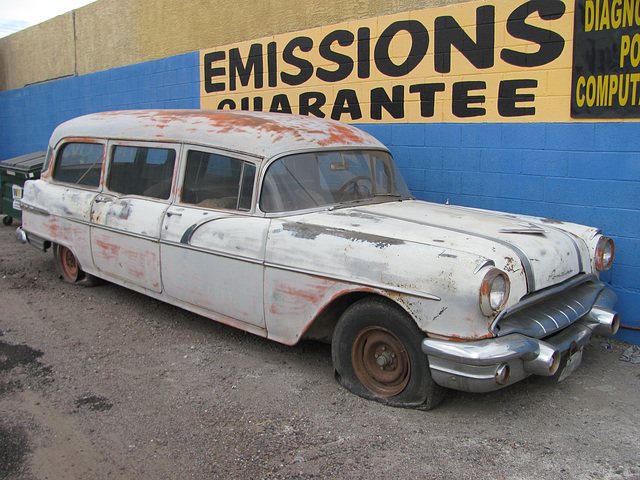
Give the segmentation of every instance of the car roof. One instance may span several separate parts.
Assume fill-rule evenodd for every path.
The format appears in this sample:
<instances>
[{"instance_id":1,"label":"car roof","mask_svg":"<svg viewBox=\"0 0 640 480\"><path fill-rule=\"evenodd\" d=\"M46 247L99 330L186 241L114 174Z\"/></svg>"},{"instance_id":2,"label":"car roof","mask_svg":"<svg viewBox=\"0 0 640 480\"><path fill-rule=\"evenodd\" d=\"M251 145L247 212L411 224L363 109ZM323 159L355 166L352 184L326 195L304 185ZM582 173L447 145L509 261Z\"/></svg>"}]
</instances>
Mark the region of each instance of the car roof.
<instances>
[{"instance_id":1,"label":"car roof","mask_svg":"<svg viewBox=\"0 0 640 480\"><path fill-rule=\"evenodd\" d=\"M51 135L50 144L53 148L63 139L68 137L79 138L117 139L192 143L241 152L260 157L269 158L282 153L305 149L353 147L362 148L385 148L383 144L362 130L336 121L314 117L277 113L222 110L127 110L95 113L75 118L58 126Z\"/></svg>"}]
</instances>

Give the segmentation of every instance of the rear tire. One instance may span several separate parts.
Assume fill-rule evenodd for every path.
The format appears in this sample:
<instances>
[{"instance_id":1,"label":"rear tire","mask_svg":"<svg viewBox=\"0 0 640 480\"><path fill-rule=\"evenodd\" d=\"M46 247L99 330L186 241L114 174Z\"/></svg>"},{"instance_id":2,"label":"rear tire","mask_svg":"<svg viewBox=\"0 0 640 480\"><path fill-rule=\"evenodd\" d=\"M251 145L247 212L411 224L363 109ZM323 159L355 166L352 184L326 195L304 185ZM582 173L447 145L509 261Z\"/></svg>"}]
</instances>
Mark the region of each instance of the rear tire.
<instances>
[{"instance_id":1,"label":"rear tire","mask_svg":"<svg viewBox=\"0 0 640 480\"><path fill-rule=\"evenodd\" d=\"M79 284L86 286L93 286L102 283L100 279L83 271L73 252L69 248L55 243L53 250L56 267L60 276L66 283Z\"/></svg>"},{"instance_id":2,"label":"rear tire","mask_svg":"<svg viewBox=\"0 0 640 480\"><path fill-rule=\"evenodd\" d=\"M356 395L392 406L430 410L438 405L444 398L446 390L432 381L427 357L421 350L421 341L426 335L417 326L404 310L390 300L381 298L367 298L359 301L350 306L341 317L334 331L332 343L332 357L338 382Z\"/></svg>"}]
</instances>

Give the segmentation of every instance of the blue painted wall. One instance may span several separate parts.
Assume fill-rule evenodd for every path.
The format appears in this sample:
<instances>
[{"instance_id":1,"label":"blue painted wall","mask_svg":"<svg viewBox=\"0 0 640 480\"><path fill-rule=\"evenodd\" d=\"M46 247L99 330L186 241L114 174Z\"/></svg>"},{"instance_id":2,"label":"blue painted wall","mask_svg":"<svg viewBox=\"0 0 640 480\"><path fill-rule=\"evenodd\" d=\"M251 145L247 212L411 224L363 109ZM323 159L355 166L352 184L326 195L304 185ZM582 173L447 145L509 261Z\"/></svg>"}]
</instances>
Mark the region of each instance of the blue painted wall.
<instances>
[{"instance_id":1,"label":"blue painted wall","mask_svg":"<svg viewBox=\"0 0 640 480\"><path fill-rule=\"evenodd\" d=\"M77 77L72 77L0 93L0 160L32 152L46 149L50 135L57 125L72 118L85 114L102 111L144 108L199 108L199 52L186 54Z\"/></svg>"},{"instance_id":2,"label":"blue painted wall","mask_svg":"<svg viewBox=\"0 0 640 480\"><path fill-rule=\"evenodd\" d=\"M528 123L524 124L404 124L360 126L390 147L413 193L420 199L539 216L598 226L616 241L616 260L613 268L601 277L611 283L619 298L617 307L625 325L640 327L640 187L640 123L580 123L554 124ZM51 132L59 123L86 113L119 109L150 108L200 108L199 55L195 52L164 59L56 81L0 93L0 160L45 149ZM640 345L640 332L622 329L617 337Z\"/></svg>"}]
</instances>

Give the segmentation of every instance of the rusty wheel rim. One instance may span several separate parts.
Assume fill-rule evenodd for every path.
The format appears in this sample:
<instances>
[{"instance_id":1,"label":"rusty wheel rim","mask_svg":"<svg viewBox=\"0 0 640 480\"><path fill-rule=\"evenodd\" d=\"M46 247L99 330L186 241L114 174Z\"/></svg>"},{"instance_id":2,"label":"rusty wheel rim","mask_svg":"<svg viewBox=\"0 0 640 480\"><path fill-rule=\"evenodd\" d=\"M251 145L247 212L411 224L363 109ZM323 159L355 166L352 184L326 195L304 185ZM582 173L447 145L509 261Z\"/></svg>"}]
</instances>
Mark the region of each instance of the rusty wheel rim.
<instances>
[{"instance_id":1,"label":"rusty wheel rim","mask_svg":"<svg viewBox=\"0 0 640 480\"><path fill-rule=\"evenodd\" d=\"M70 282L74 282L77 280L79 272L79 268L75 257L71 251L66 247L60 246L59 249L59 261L61 269L61 273L66 280Z\"/></svg>"},{"instance_id":2,"label":"rusty wheel rim","mask_svg":"<svg viewBox=\"0 0 640 480\"><path fill-rule=\"evenodd\" d=\"M352 347L352 364L356 375L363 385L375 394L383 396L394 396L400 394L407 386L410 376L410 359L405 347L395 334L388 330L380 327L370 327L360 331L356 337Z\"/></svg>"}]
</instances>

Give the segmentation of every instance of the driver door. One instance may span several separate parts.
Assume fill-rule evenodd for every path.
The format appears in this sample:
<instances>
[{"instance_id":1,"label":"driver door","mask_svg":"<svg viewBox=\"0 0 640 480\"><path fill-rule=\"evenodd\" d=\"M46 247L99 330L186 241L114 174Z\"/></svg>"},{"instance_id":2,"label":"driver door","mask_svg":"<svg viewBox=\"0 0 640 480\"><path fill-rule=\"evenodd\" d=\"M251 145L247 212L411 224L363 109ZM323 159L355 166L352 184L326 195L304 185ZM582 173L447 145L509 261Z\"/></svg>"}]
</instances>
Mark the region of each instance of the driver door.
<instances>
[{"instance_id":1,"label":"driver door","mask_svg":"<svg viewBox=\"0 0 640 480\"><path fill-rule=\"evenodd\" d=\"M247 159L199 147L187 149L185 170L180 199L167 210L161 235L161 259L164 288L169 296L224 317L220 320L248 330L264 330L263 291L263 263L269 220L251 215L256 169L256 165Z\"/></svg>"}]
</instances>

